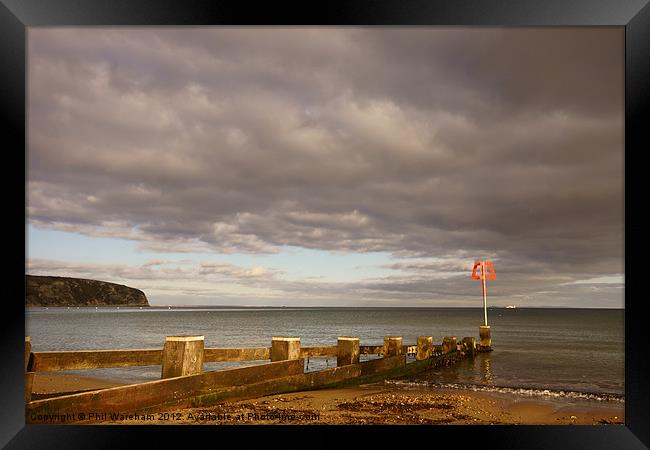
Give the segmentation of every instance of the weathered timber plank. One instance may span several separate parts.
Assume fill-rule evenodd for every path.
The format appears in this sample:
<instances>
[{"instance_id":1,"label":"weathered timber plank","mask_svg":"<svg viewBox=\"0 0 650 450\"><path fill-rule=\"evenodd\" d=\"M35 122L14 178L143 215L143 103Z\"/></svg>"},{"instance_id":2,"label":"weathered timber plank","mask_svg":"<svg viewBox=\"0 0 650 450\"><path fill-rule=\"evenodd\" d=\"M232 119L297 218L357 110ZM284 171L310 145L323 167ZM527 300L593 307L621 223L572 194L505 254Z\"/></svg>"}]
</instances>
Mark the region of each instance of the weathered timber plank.
<instances>
[{"instance_id":1,"label":"weathered timber plank","mask_svg":"<svg viewBox=\"0 0 650 450\"><path fill-rule=\"evenodd\" d=\"M379 381L390 378L405 376L424 371L443 363L447 360L457 360L460 356L456 353L407 364L405 355L380 359L308 373L273 379L247 385L228 387L205 394L201 394L183 399L173 400L163 405L143 409L137 412L147 413L160 411L165 409L195 407L206 407L226 401L237 401L284 393L326 388ZM362 375L363 370L367 375Z\"/></svg>"},{"instance_id":2,"label":"weathered timber plank","mask_svg":"<svg viewBox=\"0 0 650 450\"><path fill-rule=\"evenodd\" d=\"M270 359L270 347L253 347L251 348L204 348L204 362L218 362L235 361L258 360L266 360Z\"/></svg>"},{"instance_id":3,"label":"weathered timber plank","mask_svg":"<svg viewBox=\"0 0 650 450\"><path fill-rule=\"evenodd\" d=\"M443 365L452 364L463 358L458 351L430 358L405 364L393 363L394 367L386 370L380 370L378 361L383 362L387 364L392 359L402 358L405 363L405 355L394 357L374 360L361 363L363 372L361 377L342 381L337 386L362 384L378 382L388 379L398 378L415 374ZM364 372L363 369L363 364L367 365ZM374 366L369 363L374 363Z\"/></svg>"},{"instance_id":4,"label":"weathered timber plank","mask_svg":"<svg viewBox=\"0 0 650 450\"><path fill-rule=\"evenodd\" d=\"M384 358L367 361L360 363L361 369L361 375L366 375L389 370L398 367L403 367L406 363L406 355L398 355L396 356L386 357Z\"/></svg>"},{"instance_id":5,"label":"weathered timber plank","mask_svg":"<svg viewBox=\"0 0 650 450\"><path fill-rule=\"evenodd\" d=\"M338 355L337 354L337 346L322 346L320 347L302 347L300 355L303 357L334 356Z\"/></svg>"},{"instance_id":6,"label":"weathered timber plank","mask_svg":"<svg viewBox=\"0 0 650 450\"><path fill-rule=\"evenodd\" d=\"M379 355L383 354L384 350L384 345L360 345L360 354L364 354ZM402 345L402 352L411 354L417 352L417 345Z\"/></svg>"},{"instance_id":7,"label":"weathered timber plank","mask_svg":"<svg viewBox=\"0 0 650 450\"><path fill-rule=\"evenodd\" d=\"M372 346L368 345L360 345L360 354L368 354L379 355L383 353L383 345L376 345Z\"/></svg>"},{"instance_id":8,"label":"weathered timber plank","mask_svg":"<svg viewBox=\"0 0 650 450\"><path fill-rule=\"evenodd\" d=\"M192 407L203 407L213 405L225 401L236 401L277 394L324 388L335 385L345 380L352 379L360 375L360 366L355 364L302 374L294 375L262 381L246 385L228 387L217 389L209 393L201 394L184 399L171 401L153 408L145 408L137 412L147 413L161 411L162 409Z\"/></svg>"},{"instance_id":9,"label":"weathered timber plank","mask_svg":"<svg viewBox=\"0 0 650 450\"><path fill-rule=\"evenodd\" d=\"M39 423L31 417L40 414L58 414L85 410L92 408L99 411L118 412L155 412L168 408L208 406L227 400L241 400L282 393L366 383L407 376L433 368L443 364L451 364L463 358L460 352L450 353L407 364L405 355L374 360L306 374L301 373L303 359L291 360L246 368L215 372L163 380L71 396L67 399L59 398L28 403L26 419L28 423ZM70 398L127 388L138 388L137 391L149 392L151 387L163 383L169 383L175 380L187 381L192 378L204 378L208 375L229 372L235 385L226 385L213 382L209 387L201 386L192 391L185 382L181 392L175 391L168 385L166 394L153 399L148 395L146 401L133 402L129 405L104 400L99 402L84 405L72 402ZM250 377L241 376L246 369L253 369L264 367L293 364L295 373L287 375L290 371L285 367L285 377L276 371L274 376L270 371L261 375L262 380L254 380ZM57 400L64 405L59 404L57 409L54 404ZM50 402L47 408L44 402ZM228 380L221 379L223 384Z\"/></svg>"},{"instance_id":10,"label":"weathered timber plank","mask_svg":"<svg viewBox=\"0 0 650 450\"><path fill-rule=\"evenodd\" d=\"M32 352L32 365L31 369L34 371L50 371L118 367L160 365L162 361L162 349L135 349L131 350L96 350L62 351Z\"/></svg>"},{"instance_id":11,"label":"weathered timber plank","mask_svg":"<svg viewBox=\"0 0 650 450\"><path fill-rule=\"evenodd\" d=\"M138 366L157 365L162 364L162 349L131 349L127 350L96 350L62 351L32 352L30 369L34 371L50 371L84 369ZM269 359L269 347L253 348L204 348L204 362L223 362L230 361L263 360Z\"/></svg>"},{"instance_id":12,"label":"weathered timber plank","mask_svg":"<svg viewBox=\"0 0 650 450\"><path fill-rule=\"evenodd\" d=\"M26 406L26 422L35 424L39 415L48 414L59 414L94 411L128 412L202 394L206 394L220 388L244 385L286 376L302 374L304 369L304 359L297 359L261 365L203 373L136 384L29 402Z\"/></svg>"}]
</instances>

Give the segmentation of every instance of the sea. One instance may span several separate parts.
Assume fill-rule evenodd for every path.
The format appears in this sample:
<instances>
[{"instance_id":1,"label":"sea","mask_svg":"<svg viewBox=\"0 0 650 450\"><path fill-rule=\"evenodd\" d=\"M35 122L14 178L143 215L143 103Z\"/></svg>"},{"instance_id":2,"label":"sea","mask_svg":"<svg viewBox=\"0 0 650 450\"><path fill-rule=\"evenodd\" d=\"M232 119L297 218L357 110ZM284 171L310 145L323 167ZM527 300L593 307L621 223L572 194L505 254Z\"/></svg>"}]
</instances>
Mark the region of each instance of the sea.
<instances>
[{"instance_id":1,"label":"sea","mask_svg":"<svg viewBox=\"0 0 650 450\"><path fill-rule=\"evenodd\" d=\"M433 336L434 343L440 344L444 336L477 337L484 319L482 308L365 308L163 307L125 308L107 307L55 308L26 309L26 335L31 336L32 351L162 348L167 335L204 335L206 347L269 347L273 336L299 336L302 346L319 346L336 345L337 336L358 336L362 345L382 345L384 336L402 336L404 345L415 345L418 336ZM406 388L430 389L466 389L543 398L583 399L598 402L624 402L624 309L520 308L488 308L488 322L491 327L493 350L450 367L443 367L388 383ZM71 374L109 379L127 383L160 379L160 366L66 371ZM336 358L312 357L305 361L306 371L313 371L336 366ZM203 370L214 370L263 363L247 362L206 363ZM362 361L374 357L362 355Z\"/></svg>"}]
</instances>

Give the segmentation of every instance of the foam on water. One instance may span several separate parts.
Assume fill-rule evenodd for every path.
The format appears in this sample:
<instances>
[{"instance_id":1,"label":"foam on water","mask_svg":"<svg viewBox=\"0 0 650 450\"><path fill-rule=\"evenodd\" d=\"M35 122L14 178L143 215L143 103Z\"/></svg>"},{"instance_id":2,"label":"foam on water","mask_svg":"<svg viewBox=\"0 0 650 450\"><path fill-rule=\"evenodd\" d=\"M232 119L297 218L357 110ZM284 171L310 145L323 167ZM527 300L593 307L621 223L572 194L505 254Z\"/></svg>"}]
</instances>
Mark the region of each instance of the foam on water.
<instances>
[{"instance_id":1,"label":"foam on water","mask_svg":"<svg viewBox=\"0 0 650 450\"><path fill-rule=\"evenodd\" d=\"M524 387L490 386L453 383L437 383L425 381L386 380L384 384L393 385L402 388L415 388L419 389L424 388L460 389L478 392L492 392L534 397L559 398L566 398L580 400L586 400L618 402L624 402L624 395L614 393L594 392L586 392L567 390L558 390Z\"/></svg>"}]
</instances>

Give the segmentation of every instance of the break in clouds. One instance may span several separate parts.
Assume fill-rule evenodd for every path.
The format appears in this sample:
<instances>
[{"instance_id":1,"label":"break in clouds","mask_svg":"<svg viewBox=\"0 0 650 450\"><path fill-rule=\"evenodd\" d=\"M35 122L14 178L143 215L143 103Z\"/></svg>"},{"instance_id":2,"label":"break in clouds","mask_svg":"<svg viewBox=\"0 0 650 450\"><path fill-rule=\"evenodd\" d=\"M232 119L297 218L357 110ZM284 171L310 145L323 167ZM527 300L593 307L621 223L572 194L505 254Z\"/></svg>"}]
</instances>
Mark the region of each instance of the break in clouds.
<instances>
[{"instance_id":1,"label":"break in clouds","mask_svg":"<svg viewBox=\"0 0 650 450\"><path fill-rule=\"evenodd\" d=\"M30 28L28 36L28 158L27 217L33 227L136 240L143 252L279 253L288 246L335 252L387 252L395 262L382 267L395 275L342 282L299 279L273 269L194 261L176 264L152 263L144 266L83 264L57 258L27 261L29 273L77 276L115 281L180 297L204 296L214 303L232 303L240 299L302 299L296 305L326 304L336 298L348 305L479 305L479 285L468 278L474 259L493 259L498 276L490 293L498 302L524 305L623 306L623 30L610 28L479 29L463 28L242 28Z\"/></svg>"}]
</instances>

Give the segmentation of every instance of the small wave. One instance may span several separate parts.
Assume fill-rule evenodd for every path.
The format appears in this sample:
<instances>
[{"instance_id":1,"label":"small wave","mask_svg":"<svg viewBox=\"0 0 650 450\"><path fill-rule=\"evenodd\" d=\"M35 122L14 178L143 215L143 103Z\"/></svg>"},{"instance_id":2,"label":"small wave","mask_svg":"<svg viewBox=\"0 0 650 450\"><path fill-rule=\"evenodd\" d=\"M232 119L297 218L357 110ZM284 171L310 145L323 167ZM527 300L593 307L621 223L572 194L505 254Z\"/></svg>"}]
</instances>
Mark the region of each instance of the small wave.
<instances>
[{"instance_id":1,"label":"small wave","mask_svg":"<svg viewBox=\"0 0 650 450\"><path fill-rule=\"evenodd\" d=\"M435 383L424 381L414 381L386 380L385 383L391 385L408 388L409 387L418 388L425 387L451 389L460 389L481 392L493 392L537 397L562 398L602 401L624 402L624 395L613 393L589 392L566 390L561 390L521 387L491 386L449 383Z\"/></svg>"}]
</instances>

